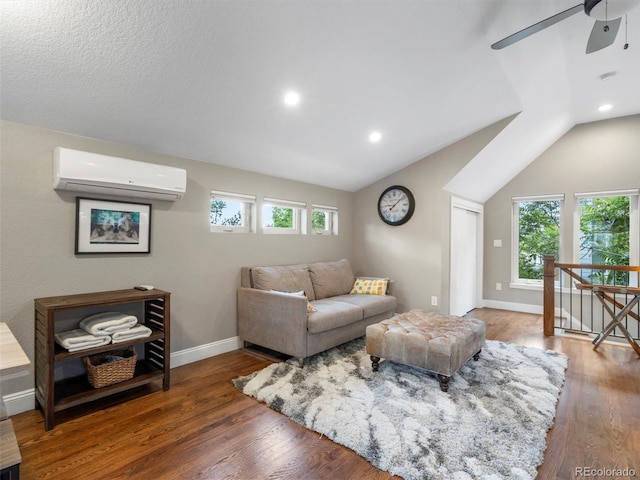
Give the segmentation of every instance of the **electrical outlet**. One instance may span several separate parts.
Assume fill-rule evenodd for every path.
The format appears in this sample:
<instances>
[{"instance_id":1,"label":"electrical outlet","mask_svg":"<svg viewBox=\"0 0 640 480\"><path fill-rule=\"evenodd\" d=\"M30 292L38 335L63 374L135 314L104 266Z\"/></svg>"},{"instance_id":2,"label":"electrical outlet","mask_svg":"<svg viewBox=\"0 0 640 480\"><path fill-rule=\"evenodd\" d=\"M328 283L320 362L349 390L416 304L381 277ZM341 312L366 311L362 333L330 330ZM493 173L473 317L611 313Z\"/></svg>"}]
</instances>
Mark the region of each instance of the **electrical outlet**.
<instances>
[{"instance_id":1,"label":"electrical outlet","mask_svg":"<svg viewBox=\"0 0 640 480\"><path fill-rule=\"evenodd\" d=\"M496 283L496 287L495 287L497 291L501 291L502 289L502 284L500 283Z\"/></svg>"},{"instance_id":2,"label":"electrical outlet","mask_svg":"<svg viewBox=\"0 0 640 480\"><path fill-rule=\"evenodd\" d=\"M436 296L432 296L431 299L431 305L433 306L437 306L438 304L438 297Z\"/></svg>"}]
</instances>

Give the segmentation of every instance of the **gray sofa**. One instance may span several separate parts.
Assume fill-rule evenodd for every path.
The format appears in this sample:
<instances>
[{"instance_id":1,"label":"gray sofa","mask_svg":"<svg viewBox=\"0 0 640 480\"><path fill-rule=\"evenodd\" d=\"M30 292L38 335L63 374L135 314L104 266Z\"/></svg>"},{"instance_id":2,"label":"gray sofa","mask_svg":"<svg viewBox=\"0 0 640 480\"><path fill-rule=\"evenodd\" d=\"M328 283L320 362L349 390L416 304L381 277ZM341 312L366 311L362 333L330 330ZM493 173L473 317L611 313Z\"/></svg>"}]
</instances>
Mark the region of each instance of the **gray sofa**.
<instances>
[{"instance_id":1,"label":"gray sofa","mask_svg":"<svg viewBox=\"0 0 640 480\"><path fill-rule=\"evenodd\" d=\"M241 271L241 284L237 292L238 331L240 339L247 343L253 344L302 359L364 335L367 326L394 316L397 305L396 298L390 295L350 294L356 279L347 260L343 259L336 261L294 265L243 267ZM309 304L315 310L309 312Z\"/></svg>"}]
</instances>

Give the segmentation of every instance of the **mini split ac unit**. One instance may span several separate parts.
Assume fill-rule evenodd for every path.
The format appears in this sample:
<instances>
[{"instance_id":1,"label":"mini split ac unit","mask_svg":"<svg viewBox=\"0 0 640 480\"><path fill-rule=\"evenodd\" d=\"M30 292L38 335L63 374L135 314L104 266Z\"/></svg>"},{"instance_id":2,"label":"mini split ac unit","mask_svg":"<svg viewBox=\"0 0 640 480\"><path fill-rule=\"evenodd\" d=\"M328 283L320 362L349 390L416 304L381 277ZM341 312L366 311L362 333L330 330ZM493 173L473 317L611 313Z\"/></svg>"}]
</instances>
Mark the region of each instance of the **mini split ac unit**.
<instances>
[{"instance_id":1,"label":"mini split ac unit","mask_svg":"<svg viewBox=\"0 0 640 480\"><path fill-rule=\"evenodd\" d=\"M179 168L131 160L75 150L67 148L57 147L53 153L53 189L72 191L88 192L120 196L150 198L174 201L182 197L186 191L186 170Z\"/></svg>"}]
</instances>

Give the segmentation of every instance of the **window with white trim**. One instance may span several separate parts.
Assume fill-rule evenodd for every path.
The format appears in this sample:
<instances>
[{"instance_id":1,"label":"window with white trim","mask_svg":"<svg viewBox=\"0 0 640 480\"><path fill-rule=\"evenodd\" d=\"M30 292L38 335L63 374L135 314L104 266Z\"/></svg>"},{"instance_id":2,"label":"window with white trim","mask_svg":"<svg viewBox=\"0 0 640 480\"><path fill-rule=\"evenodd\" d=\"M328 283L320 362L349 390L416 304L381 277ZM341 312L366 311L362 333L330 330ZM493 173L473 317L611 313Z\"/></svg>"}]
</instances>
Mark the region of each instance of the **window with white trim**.
<instances>
[{"instance_id":1,"label":"window with white trim","mask_svg":"<svg viewBox=\"0 0 640 480\"><path fill-rule=\"evenodd\" d=\"M256 196L243 194L211 190L210 205L210 232L235 233L240 233L255 232L255 214Z\"/></svg>"},{"instance_id":2,"label":"window with white trim","mask_svg":"<svg viewBox=\"0 0 640 480\"><path fill-rule=\"evenodd\" d=\"M517 283L542 284L543 278L543 255L554 255L556 259L559 259L561 232L560 224L562 207L564 202L564 195L549 195L512 198L513 219L512 240L512 282Z\"/></svg>"},{"instance_id":3,"label":"window with white trim","mask_svg":"<svg viewBox=\"0 0 640 480\"><path fill-rule=\"evenodd\" d=\"M575 194L574 226L574 259L576 263L604 265L637 265L639 258L639 238L638 189L602 192L579 193ZM583 276L594 283L629 285L628 272L609 270L594 270L590 272L583 272Z\"/></svg>"},{"instance_id":4,"label":"window with white trim","mask_svg":"<svg viewBox=\"0 0 640 480\"><path fill-rule=\"evenodd\" d=\"M336 207L312 204L312 213L311 226L313 234L320 235L338 235L338 212Z\"/></svg>"},{"instance_id":5,"label":"window with white trim","mask_svg":"<svg viewBox=\"0 0 640 480\"><path fill-rule=\"evenodd\" d=\"M262 223L263 233L270 234L302 234L306 233L306 214L307 204L303 202L285 200L268 197L264 197L262 209Z\"/></svg>"}]
</instances>

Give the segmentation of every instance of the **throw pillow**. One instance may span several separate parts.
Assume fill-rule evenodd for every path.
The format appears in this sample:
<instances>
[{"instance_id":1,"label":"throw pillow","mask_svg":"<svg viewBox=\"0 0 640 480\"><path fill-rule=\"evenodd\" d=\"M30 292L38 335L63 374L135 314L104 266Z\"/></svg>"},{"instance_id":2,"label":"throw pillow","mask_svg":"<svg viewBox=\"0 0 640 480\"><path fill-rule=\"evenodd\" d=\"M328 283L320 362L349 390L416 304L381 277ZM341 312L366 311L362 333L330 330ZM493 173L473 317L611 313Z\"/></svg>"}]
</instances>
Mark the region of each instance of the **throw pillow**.
<instances>
[{"instance_id":1,"label":"throw pillow","mask_svg":"<svg viewBox=\"0 0 640 480\"><path fill-rule=\"evenodd\" d=\"M288 294L298 296L304 297L306 298L305 292L303 291L297 291L277 290L272 290L270 291ZM317 311L307 299L307 313L311 313Z\"/></svg>"},{"instance_id":2,"label":"throw pillow","mask_svg":"<svg viewBox=\"0 0 640 480\"><path fill-rule=\"evenodd\" d=\"M361 278L359 276L356 280L350 293L353 294L384 295L386 294L387 289L388 279L386 278L377 278L373 279Z\"/></svg>"}]
</instances>

